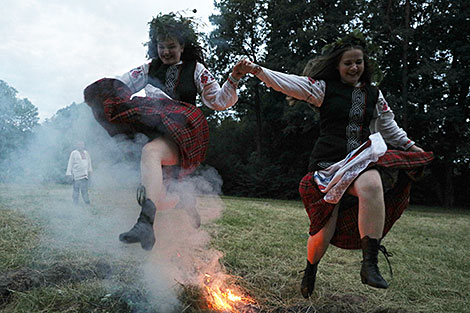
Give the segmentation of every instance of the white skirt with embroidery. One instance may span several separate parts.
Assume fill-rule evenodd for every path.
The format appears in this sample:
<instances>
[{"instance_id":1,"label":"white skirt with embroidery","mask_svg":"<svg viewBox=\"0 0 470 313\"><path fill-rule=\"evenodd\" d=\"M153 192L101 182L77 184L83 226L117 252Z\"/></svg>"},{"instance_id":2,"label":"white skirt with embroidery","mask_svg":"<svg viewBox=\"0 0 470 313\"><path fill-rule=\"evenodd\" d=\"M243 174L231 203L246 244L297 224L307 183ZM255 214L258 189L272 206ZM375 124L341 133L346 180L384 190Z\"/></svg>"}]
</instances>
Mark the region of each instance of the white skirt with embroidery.
<instances>
[{"instance_id":1,"label":"white skirt with embroidery","mask_svg":"<svg viewBox=\"0 0 470 313\"><path fill-rule=\"evenodd\" d=\"M314 180L321 192L325 193L324 200L329 203L335 204L339 202L351 183L372 163L376 162L387 151L387 147L380 133L374 133L368 137L371 143L371 144L364 149L365 143L351 152L342 160L334 164L323 170L316 171L314 174Z\"/></svg>"}]
</instances>

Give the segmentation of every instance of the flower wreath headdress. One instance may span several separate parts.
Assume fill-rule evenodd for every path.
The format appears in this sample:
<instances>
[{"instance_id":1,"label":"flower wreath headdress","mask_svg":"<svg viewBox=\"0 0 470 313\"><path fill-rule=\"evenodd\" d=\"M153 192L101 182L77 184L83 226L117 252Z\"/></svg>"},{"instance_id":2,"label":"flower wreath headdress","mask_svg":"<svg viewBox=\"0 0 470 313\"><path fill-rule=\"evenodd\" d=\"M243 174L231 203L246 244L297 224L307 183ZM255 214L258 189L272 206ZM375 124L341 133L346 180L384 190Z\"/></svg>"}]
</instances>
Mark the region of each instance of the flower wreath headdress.
<instances>
[{"instance_id":1,"label":"flower wreath headdress","mask_svg":"<svg viewBox=\"0 0 470 313\"><path fill-rule=\"evenodd\" d=\"M185 11L172 12L167 14L160 13L149 22L149 32L150 42L157 42L159 38L165 38L173 36L176 34L187 43L192 43L196 44L198 40L197 26L200 24L194 16L183 16L183 13L186 13L186 9ZM190 12L195 13L198 11L194 9Z\"/></svg>"},{"instance_id":2,"label":"flower wreath headdress","mask_svg":"<svg viewBox=\"0 0 470 313\"><path fill-rule=\"evenodd\" d=\"M368 51L371 45L367 42L363 33L360 30L356 29L348 34L342 37L338 37L336 41L326 45L322 49L322 54L326 55L343 48L349 46L360 46Z\"/></svg>"},{"instance_id":3,"label":"flower wreath headdress","mask_svg":"<svg viewBox=\"0 0 470 313\"><path fill-rule=\"evenodd\" d=\"M365 35L358 29L355 29L346 35L337 39L335 42L325 45L322 49L322 55L328 55L336 51L344 48L350 46L360 46L364 48L369 57L370 65L372 69L372 79L377 85L381 82L383 78L383 74L380 69L378 65L377 60L371 55L379 55L380 51L379 47L373 44L370 40L366 39Z\"/></svg>"}]
</instances>

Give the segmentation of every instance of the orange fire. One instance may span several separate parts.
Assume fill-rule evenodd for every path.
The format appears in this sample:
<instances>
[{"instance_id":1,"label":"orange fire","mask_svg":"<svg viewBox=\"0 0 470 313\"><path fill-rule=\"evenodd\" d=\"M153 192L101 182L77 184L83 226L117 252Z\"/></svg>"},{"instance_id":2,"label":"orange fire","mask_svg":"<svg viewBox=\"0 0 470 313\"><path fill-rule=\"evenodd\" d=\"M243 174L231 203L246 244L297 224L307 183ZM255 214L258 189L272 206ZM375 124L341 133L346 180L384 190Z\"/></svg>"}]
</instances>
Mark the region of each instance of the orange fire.
<instances>
[{"instance_id":1,"label":"orange fire","mask_svg":"<svg viewBox=\"0 0 470 313\"><path fill-rule=\"evenodd\" d=\"M211 275L205 273L205 286L207 293L207 298L210 308L223 312L239 313L244 312L252 312L251 306L256 303L254 300L246 296L242 296L237 294L233 289L225 288L219 286L223 284L223 282L218 280L214 280Z\"/></svg>"}]
</instances>

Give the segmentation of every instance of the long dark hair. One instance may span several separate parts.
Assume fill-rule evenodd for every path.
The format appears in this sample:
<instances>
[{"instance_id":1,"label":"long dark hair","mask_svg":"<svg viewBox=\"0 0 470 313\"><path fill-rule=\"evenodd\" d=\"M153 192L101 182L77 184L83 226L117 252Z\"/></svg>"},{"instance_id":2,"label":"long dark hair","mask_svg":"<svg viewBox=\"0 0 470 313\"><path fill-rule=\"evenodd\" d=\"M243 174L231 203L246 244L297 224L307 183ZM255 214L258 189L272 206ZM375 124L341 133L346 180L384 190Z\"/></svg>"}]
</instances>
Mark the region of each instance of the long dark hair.
<instances>
[{"instance_id":1,"label":"long dark hair","mask_svg":"<svg viewBox=\"0 0 470 313\"><path fill-rule=\"evenodd\" d=\"M342 56L345 52L353 49L357 49L363 51L364 71L358 81L368 84L371 84L373 71L369 57L363 46L355 44L345 44L329 52L328 54L317 57L309 61L305 67L303 73L303 75L311 77L314 79L329 80L340 80L340 75L338 70L338 66Z\"/></svg>"},{"instance_id":2,"label":"long dark hair","mask_svg":"<svg viewBox=\"0 0 470 313\"><path fill-rule=\"evenodd\" d=\"M193 20L174 13L170 13L164 15L160 14L149 22L149 41L145 44L148 48L147 57L161 62L158 56L158 42L167 40L168 39L175 39L182 45L184 45L184 50L181 56L181 60L186 61L197 61L205 65L202 46L198 42L198 36L194 28L195 28Z\"/></svg>"},{"instance_id":3,"label":"long dark hair","mask_svg":"<svg viewBox=\"0 0 470 313\"><path fill-rule=\"evenodd\" d=\"M317 80L334 80L339 81L341 78L338 70L338 66L342 56L345 52L353 49L357 49L363 51L364 71L358 81L362 82L366 84L371 84L373 79L374 74L380 79L381 73L375 63L373 63L368 54L367 43L364 38L363 34L356 30L354 31L330 44L325 45L322 50L322 55L309 60L305 66L301 75L310 77ZM290 107L296 104L298 100L291 97L286 97Z\"/></svg>"}]
</instances>

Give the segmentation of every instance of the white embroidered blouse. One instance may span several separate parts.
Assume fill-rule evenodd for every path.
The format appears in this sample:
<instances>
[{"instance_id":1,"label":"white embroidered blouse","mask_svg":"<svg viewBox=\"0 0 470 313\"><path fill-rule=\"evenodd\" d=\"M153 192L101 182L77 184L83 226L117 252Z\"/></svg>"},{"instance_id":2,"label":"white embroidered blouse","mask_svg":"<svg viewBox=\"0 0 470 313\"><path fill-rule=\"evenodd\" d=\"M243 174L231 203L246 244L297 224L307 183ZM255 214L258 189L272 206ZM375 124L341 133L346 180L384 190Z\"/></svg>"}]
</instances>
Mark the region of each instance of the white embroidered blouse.
<instances>
[{"instance_id":1,"label":"white embroidered blouse","mask_svg":"<svg viewBox=\"0 0 470 313\"><path fill-rule=\"evenodd\" d=\"M315 107L321 107L325 94L326 86L326 82L322 80L314 80L308 77L282 73L265 68L259 66L259 70L255 75L268 86L287 95L306 102ZM405 131L399 127L394 119L394 114L388 104L380 90L377 102L374 109L373 116L369 126L371 133L377 133L379 131L386 143L394 147L406 150L416 143L409 139Z\"/></svg>"},{"instance_id":2,"label":"white embroidered blouse","mask_svg":"<svg viewBox=\"0 0 470 313\"><path fill-rule=\"evenodd\" d=\"M198 92L201 96L202 102L208 107L214 110L221 111L231 107L238 101L238 96L236 90L239 82L230 76L223 84L222 87L218 84L214 77L201 63L197 62L194 74L194 81ZM136 93L143 89L145 90L146 96L154 98L171 98L164 91L148 83L149 64L144 64L131 70L123 75L115 78L120 80L124 83L131 89L132 93ZM182 61L174 65L176 66L182 64Z\"/></svg>"}]
</instances>

